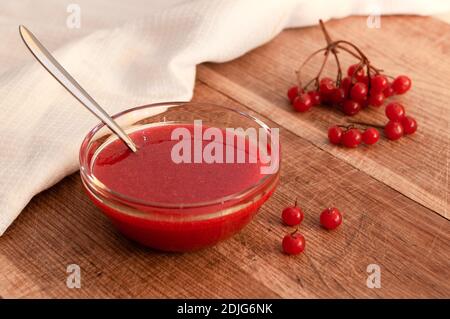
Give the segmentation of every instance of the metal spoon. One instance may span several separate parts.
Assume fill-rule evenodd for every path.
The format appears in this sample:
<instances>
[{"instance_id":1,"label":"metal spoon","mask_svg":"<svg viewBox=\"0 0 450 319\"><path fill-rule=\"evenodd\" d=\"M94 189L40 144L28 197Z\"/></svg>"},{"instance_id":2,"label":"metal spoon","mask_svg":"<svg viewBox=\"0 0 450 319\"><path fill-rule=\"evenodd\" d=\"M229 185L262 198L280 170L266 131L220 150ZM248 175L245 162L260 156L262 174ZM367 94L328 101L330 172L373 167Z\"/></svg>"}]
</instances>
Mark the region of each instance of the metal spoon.
<instances>
[{"instance_id":1,"label":"metal spoon","mask_svg":"<svg viewBox=\"0 0 450 319\"><path fill-rule=\"evenodd\" d=\"M131 139L123 130L106 112L79 84L56 60L31 32L24 26L21 25L19 27L19 32L23 41L33 55L48 72L82 104L96 116L116 134L134 153L138 150L135 144Z\"/></svg>"}]
</instances>

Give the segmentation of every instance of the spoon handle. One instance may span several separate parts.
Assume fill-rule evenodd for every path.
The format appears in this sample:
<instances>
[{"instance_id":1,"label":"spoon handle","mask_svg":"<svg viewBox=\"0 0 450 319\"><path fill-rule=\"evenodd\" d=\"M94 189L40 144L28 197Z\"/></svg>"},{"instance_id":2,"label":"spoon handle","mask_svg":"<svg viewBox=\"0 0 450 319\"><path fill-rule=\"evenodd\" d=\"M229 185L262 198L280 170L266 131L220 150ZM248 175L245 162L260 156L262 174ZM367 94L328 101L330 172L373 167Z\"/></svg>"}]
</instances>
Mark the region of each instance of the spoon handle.
<instances>
[{"instance_id":1,"label":"spoon handle","mask_svg":"<svg viewBox=\"0 0 450 319\"><path fill-rule=\"evenodd\" d=\"M19 26L19 31L23 41L33 55L47 71L81 103L111 129L115 134L119 136L134 153L138 150L135 144L131 139L123 130L106 112L79 84L59 63L30 31L22 25Z\"/></svg>"}]
</instances>

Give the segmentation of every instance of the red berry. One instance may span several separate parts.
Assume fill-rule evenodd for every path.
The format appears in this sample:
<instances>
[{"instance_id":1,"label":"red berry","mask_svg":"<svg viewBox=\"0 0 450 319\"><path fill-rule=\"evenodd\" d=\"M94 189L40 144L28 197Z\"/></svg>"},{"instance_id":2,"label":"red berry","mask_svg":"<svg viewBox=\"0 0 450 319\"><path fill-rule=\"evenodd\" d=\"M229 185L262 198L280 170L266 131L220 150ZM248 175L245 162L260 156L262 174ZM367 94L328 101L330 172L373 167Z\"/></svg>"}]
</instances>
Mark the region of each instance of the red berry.
<instances>
[{"instance_id":1,"label":"red berry","mask_svg":"<svg viewBox=\"0 0 450 319\"><path fill-rule=\"evenodd\" d=\"M358 64L352 64L354 65L350 65L347 71L347 75L350 77L352 77L353 76L358 81L364 77L364 71L363 67Z\"/></svg>"},{"instance_id":2,"label":"red berry","mask_svg":"<svg viewBox=\"0 0 450 319\"><path fill-rule=\"evenodd\" d=\"M321 101L321 97L319 92L317 91L309 91L308 93L312 101L313 106L320 105Z\"/></svg>"},{"instance_id":3,"label":"red berry","mask_svg":"<svg viewBox=\"0 0 450 319\"><path fill-rule=\"evenodd\" d=\"M282 243L282 248L285 253L289 255L295 255L299 254L304 251L305 247L305 240L304 236L299 233L295 232L287 235L283 238Z\"/></svg>"},{"instance_id":4,"label":"red berry","mask_svg":"<svg viewBox=\"0 0 450 319\"><path fill-rule=\"evenodd\" d=\"M282 219L285 224L289 226L295 226L301 223L304 217L304 213L302 211L297 205L297 201L296 201L294 206L289 207L285 208L282 212Z\"/></svg>"},{"instance_id":5,"label":"red berry","mask_svg":"<svg viewBox=\"0 0 450 319\"><path fill-rule=\"evenodd\" d=\"M330 143L337 145L341 143L342 136L343 134L343 129L338 126L333 126L329 128L328 132L328 136Z\"/></svg>"},{"instance_id":6,"label":"red berry","mask_svg":"<svg viewBox=\"0 0 450 319\"><path fill-rule=\"evenodd\" d=\"M343 133L342 138L342 144L346 147L350 148L354 148L358 146L361 142L362 138L362 135L359 129L355 128L351 128Z\"/></svg>"},{"instance_id":7,"label":"red berry","mask_svg":"<svg viewBox=\"0 0 450 319\"><path fill-rule=\"evenodd\" d=\"M319 91L321 94L322 95L330 95L335 87L333 80L325 77L326 78L322 78L319 83Z\"/></svg>"},{"instance_id":8,"label":"red berry","mask_svg":"<svg viewBox=\"0 0 450 319\"><path fill-rule=\"evenodd\" d=\"M351 116L357 114L361 109L361 104L355 101L351 100L345 100L342 106L342 109L344 113Z\"/></svg>"},{"instance_id":9,"label":"red berry","mask_svg":"<svg viewBox=\"0 0 450 319\"><path fill-rule=\"evenodd\" d=\"M402 118L401 123L403 127L404 131L404 134L414 134L417 129L417 123L415 119L413 117L409 116L404 116L406 117Z\"/></svg>"},{"instance_id":10,"label":"red berry","mask_svg":"<svg viewBox=\"0 0 450 319\"><path fill-rule=\"evenodd\" d=\"M388 82L385 76L378 74L371 78L371 83L370 81L371 88L371 92L376 93L382 93L388 86Z\"/></svg>"},{"instance_id":11,"label":"red berry","mask_svg":"<svg viewBox=\"0 0 450 319\"><path fill-rule=\"evenodd\" d=\"M391 96L395 94L393 87L392 89L392 85L388 84L388 86L384 89L383 94L385 97L386 98Z\"/></svg>"},{"instance_id":12,"label":"red berry","mask_svg":"<svg viewBox=\"0 0 450 319\"><path fill-rule=\"evenodd\" d=\"M371 95L369 97L368 101L369 105L376 106L374 107L379 107L383 104L384 100L385 97L384 97L383 93L372 93L371 91Z\"/></svg>"},{"instance_id":13,"label":"red berry","mask_svg":"<svg viewBox=\"0 0 450 319\"><path fill-rule=\"evenodd\" d=\"M325 105L329 105L330 103L330 99L329 95L327 95L323 93L319 92L320 96L321 104Z\"/></svg>"},{"instance_id":14,"label":"red berry","mask_svg":"<svg viewBox=\"0 0 450 319\"><path fill-rule=\"evenodd\" d=\"M330 96L330 100L332 103L337 105L343 101L344 101L346 94L345 95L345 90L342 88L334 88L331 93Z\"/></svg>"},{"instance_id":15,"label":"red berry","mask_svg":"<svg viewBox=\"0 0 450 319\"><path fill-rule=\"evenodd\" d=\"M399 121L405 116L405 112L404 108L400 103L396 102L392 102L387 105L385 111L386 116L391 120L395 121Z\"/></svg>"},{"instance_id":16,"label":"red berry","mask_svg":"<svg viewBox=\"0 0 450 319\"><path fill-rule=\"evenodd\" d=\"M290 101L293 102L293 101L299 94L299 90L298 86L294 86L288 89L290 90L287 91L287 95Z\"/></svg>"},{"instance_id":17,"label":"red berry","mask_svg":"<svg viewBox=\"0 0 450 319\"><path fill-rule=\"evenodd\" d=\"M400 75L393 81L392 86L393 89L396 94L403 94L409 90L411 86L411 82L410 78L404 75Z\"/></svg>"},{"instance_id":18,"label":"red berry","mask_svg":"<svg viewBox=\"0 0 450 319\"><path fill-rule=\"evenodd\" d=\"M294 99L293 104L294 109L299 112L305 112L309 110L312 106L312 101L310 95L306 93L302 93Z\"/></svg>"},{"instance_id":19,"label":"red berry","mask_svg":"<svg viewBox=\"0 0 450 319\"><path fill-rule=\"evenodd\" d=\"M366 100L368 92L367 85L361 82L357 82L351 89L350 93L351 99L358 102L362 102Z\"/></svg>"},{"instance_id":20,"label":"red berry","mask_svg":"<svg viewBox=\"0 0 450 319\"><path fill-rule=\"evenodd\" d=\"M323 77L321 80L320 78L319 85L322 84L329 83L334 84L334 82L332 78L328 77Z\"/></svg>"},{"instance_id":21,"label":"red berry","mask_svg":"<svg viewBox=\"0 0 450 319\"><path fill-rule=\"evenodd\" d=\"M320 222L323 227L329 230L331 230L337 228L342 222L342 215L338 209L333 207L332 208L328 208L323 211L320 216Z\"/></svg>"},{"instance_id":22,"label":"red berry","mask_svg":"<svg viewBox=\"0 0 450 319\"><path fill-rule=\"evenodd\" d=\"M341 83L340 87L345 90L346 95L349 94L349 91L352 84L352 82L350 77L344 77L341 82Z\"/></svg>"},{"instance_id":23,"label":"red berry","mask_svg":"<svg viewBox=\"0 0 450 319\"><path fill-rule=\"evenodd\" d=\"M365 75L362 77L357 78L357 82L360 82L366 84L367 87L369 84L369 77L366 75Z\"/></svg>"},{"instance_id":24,"label":"red berry","mask_svg":"<svg viewBox=\"0 0 450 319\"><path fill-rule=\"evenodd\" d=\"M386 125L384 129L384 132L387 138L391 140L396 140L403 136L404 131L403 127L400 122L391 120Z\"/></svg>"},{"instance_id":25,"label":"red berry","mask_svg":"<svg viewBox=\"0 0 450 319\"><path fill-rule=\"evenodd\" d=\"M368 104L368 99L365 100L361 102L360 101L361 107L361 109L364 109L368 107L369 103Z\"/></svg>"},{"instance_id":26,"label":"red berry","mask_svg":"<svg viewBox=\"0 0 450 319\"><path fill-rule=\"evenodd\" d=\"M362 139L364 143L368 145L372 145L376 143L379 140L380 134L378 130L374 128L367 128L362 135Z\"/></svg>"}]
</instances>

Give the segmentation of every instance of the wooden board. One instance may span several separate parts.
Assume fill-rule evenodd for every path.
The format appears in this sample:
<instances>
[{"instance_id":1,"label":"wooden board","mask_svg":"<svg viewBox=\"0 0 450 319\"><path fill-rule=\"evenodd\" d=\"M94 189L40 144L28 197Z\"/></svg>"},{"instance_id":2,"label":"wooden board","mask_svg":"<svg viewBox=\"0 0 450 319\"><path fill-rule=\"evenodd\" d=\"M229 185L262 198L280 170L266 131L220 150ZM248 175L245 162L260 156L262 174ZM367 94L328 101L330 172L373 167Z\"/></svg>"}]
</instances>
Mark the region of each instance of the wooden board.
<instances>
[{"instance_id":1,"label":"wooden board","mask_svg":"<svg viewBox=\"0 0 450 319\"><path fill-rule=\"evenodd\" d=\"M406 73L412 77L414 86L411 92L399 99L407 105L407 111L418 119L420 127L416 135L396 142L381 141L377 146L347 150L329 146L326 140L326 127L346 118L321 106L306 114L293 113L285 99L286 88L294 81L293 67L313 50L324 45L318 27L285 31L269 43L232 62L221 64L206 64L199 67L194 100L234 106L258 116L272 126L281 128L282 156L282 179L276 193L263 207L253 222L236 236L214 247L189 254L171 254L155 252L132 243L117 233L107 220L89 201L82 191L78 173L68 177L54 187L35 197L0 241L0 297L253 297L257 298L268 297L450 297L450 227L448 205L449 98L450 93L446 86L449 78L450 26L429 18L394 17L382 19L382 29L367 29L364 18L351 18L327 23L334 38L349 37L369 53L374 63L395 74ZM280 252L280 240L289 229L280 224L280 211L297 197L307 215L300 229L307 239L305 254L296 257L286 256ZM320 210L334 204L345 213L343 227L333 232L328 232L320 228L317 223ZM82 289L66 288L66 266L74 262L82 268ZM378 264L381 268L381 289L369 289L366 285L368 264ZM380 111L358 115L358 119L383 122L384 118ZM314 68L309 68L305 74L314 75Z\"/></svg>"}]
</instances>

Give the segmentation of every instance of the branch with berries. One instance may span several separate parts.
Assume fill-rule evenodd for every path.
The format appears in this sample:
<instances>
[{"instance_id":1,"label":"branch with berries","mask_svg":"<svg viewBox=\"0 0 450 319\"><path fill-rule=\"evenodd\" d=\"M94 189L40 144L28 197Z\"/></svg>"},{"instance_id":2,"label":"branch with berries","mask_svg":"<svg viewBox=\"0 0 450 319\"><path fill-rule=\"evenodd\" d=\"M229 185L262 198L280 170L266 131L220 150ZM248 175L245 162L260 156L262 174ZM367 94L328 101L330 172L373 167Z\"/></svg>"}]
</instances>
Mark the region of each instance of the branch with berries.
<instances>
[{"instance_id":1,"label":"branch with berries","mask_svg":"<svg viewBox=\"0 0 450 319\"><path fill-rule=\"evenodd\" d=\"M287 93L289 99L294 109L299 112L307 112L315 105L327 105L337 107L346 115L353 116L369 106L377 108L381 107L389 97L406 93L411 87L411 79L405 75L394 77L386 75L383 70L373 65L367 55L357 46L350 41L342 40L333 41L321 19L320 26L325 38L327 45L309 55L296 71L297 85L291 87ZM332 144L341 144L347 147L356 147L363 142L368 145L375 144L379 139L379 133L375 125L366 123L355 123L348 126L334 126L329 129L329 139ZM417 128L417 123L413 117L406 116L404 108L399 102L393 102L386 105L386 114L389 121L384 127L385 136L391 140L395 140L406 134L413 134ZM302 69L318 54L323 54L323 60L316 75L307 81L303 80ZM343 78L342 64L339 57L341 53L348 54L357 59L357 63L350 65L347 70L347 74ZM321 77L331 57L334 60L337 68L336 78ZM362 133L359 127L368 128Z\"/></svg>"}]
</instances>

